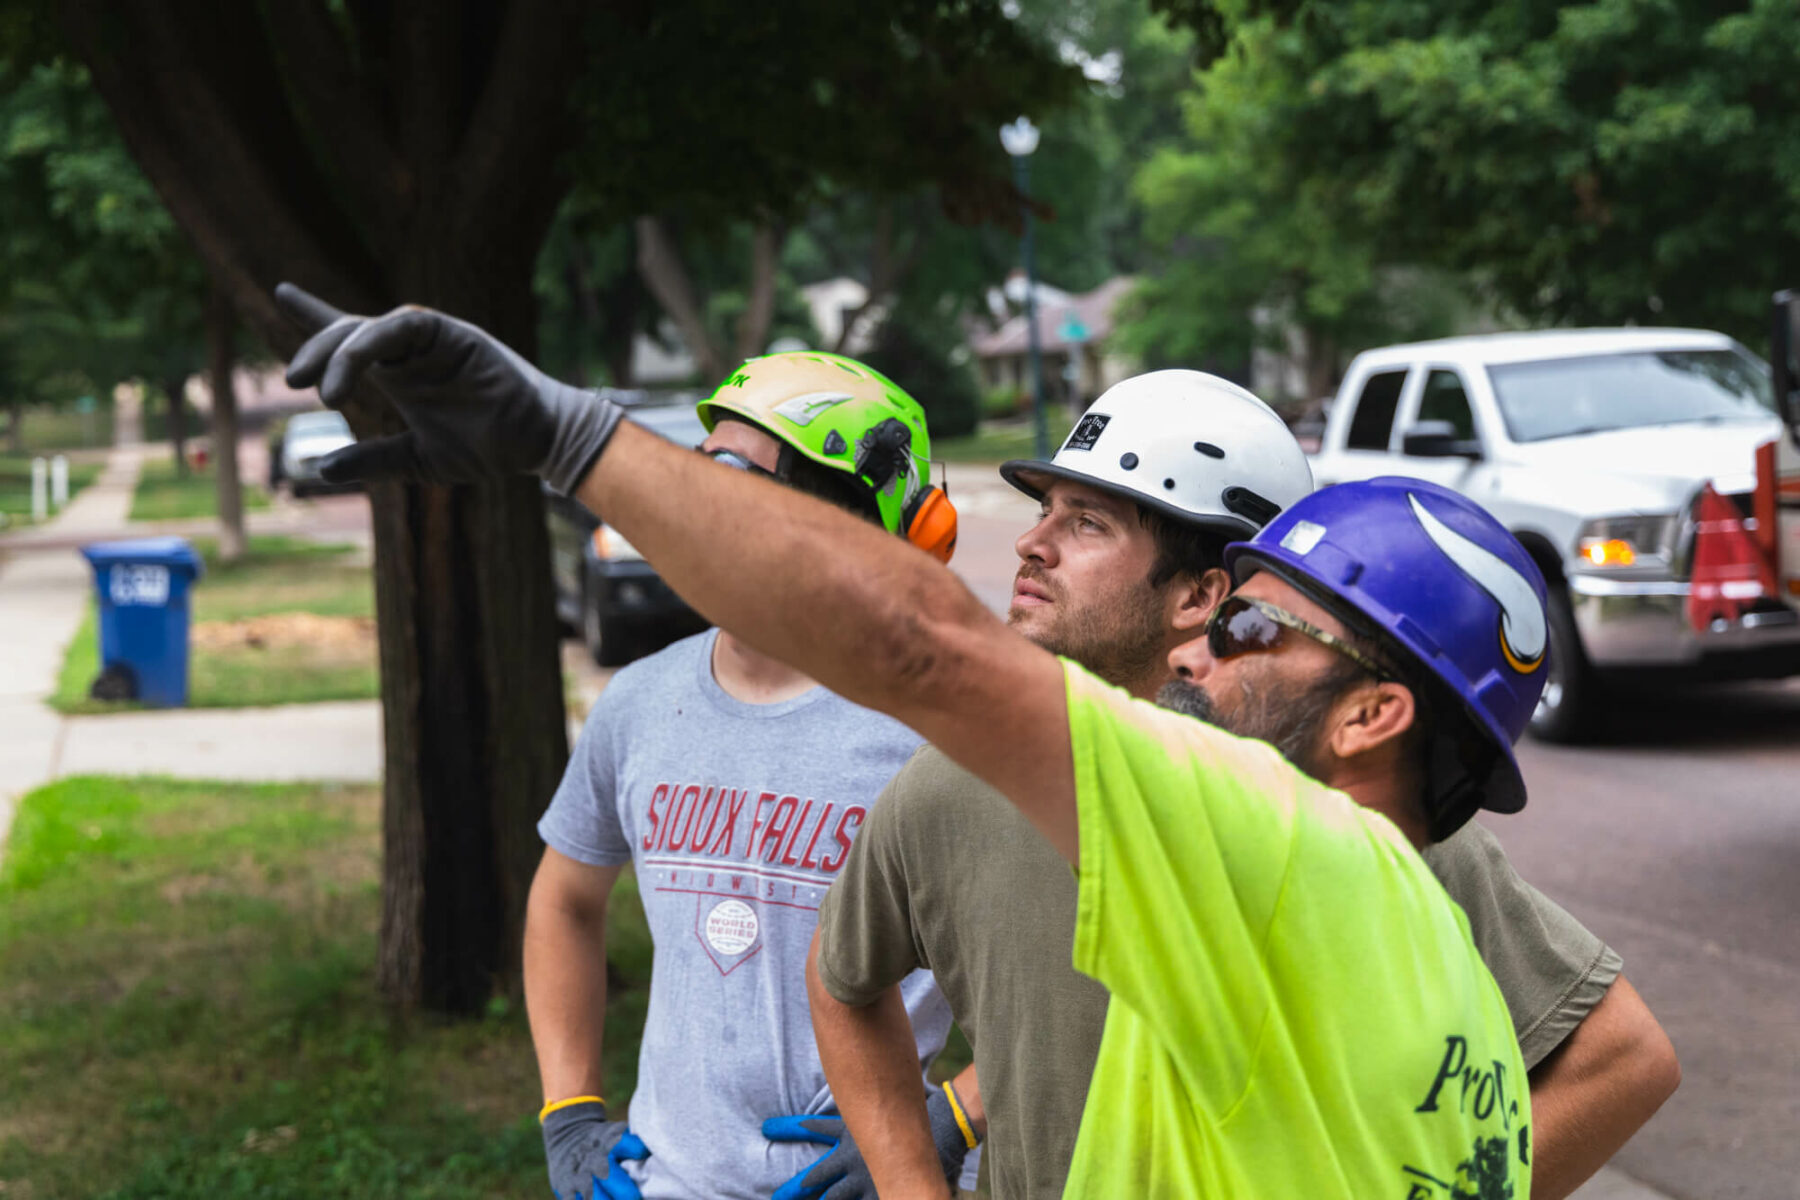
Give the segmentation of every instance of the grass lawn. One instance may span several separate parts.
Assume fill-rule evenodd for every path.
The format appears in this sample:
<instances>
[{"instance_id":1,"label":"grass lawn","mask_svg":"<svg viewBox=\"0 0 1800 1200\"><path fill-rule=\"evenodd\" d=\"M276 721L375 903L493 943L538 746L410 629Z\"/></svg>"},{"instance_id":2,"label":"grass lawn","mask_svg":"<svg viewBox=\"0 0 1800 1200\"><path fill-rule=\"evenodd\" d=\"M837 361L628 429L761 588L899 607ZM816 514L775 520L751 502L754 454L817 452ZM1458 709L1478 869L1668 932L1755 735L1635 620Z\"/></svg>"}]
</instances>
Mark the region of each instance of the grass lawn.
<instances>
[{"instance_id":1,"label":"grass lawn","mask_svg":"<svg viewBox=\"0 0 1800 1200\"><path fill-rule=\"evenodd\" d=\"M0 454L0 522L0 526L29 523L31 516L31 465L33 456ZM71 461L68 468L70 499L98 476L102 467L101 462Z\"/></svg>"},{"instance_id":2,"label":"grass lawn","mask_svg":"<svg viewBox=\"0 0 1800 1200\"><path fill-rule=\"evenodd\" d=\"M235 707L378 697L379 683L373 626L373 582L371 569L356 560L351 546L280 537L252 537L245 558L228 566L217 564L214 542L195 539L208 567L191 594L193 647L190 656L190 705L194 707ZM66 713L104 713L136 706L89 700L87 690L99 669L96 621L91 610L67 651L51 706Z\"/></svg>"},{"instance_id":3,"label":"grass lawn","mask_svg":"<svg viewBox=\"0 0 1800 1200\"><path fill-rule=\"evenodd\" d=\"M1032 458L1034 454L1033 430L1029 422L984 425L971 435L932 441L933 457L952 462L997 463L1016 458ZM1056 438L1067 431L1066 425L1058 427L1054 416L1052 422L1052 452L1057 445Z\"/></svg>"},{"instance_id":4,"label":"grass lawn","mask_svg":"<svg viewBox=\"0 0 1800 1200\"><path fill-rule=\"evenodd\" d=\"M496 999L484 1020L453 1023L430 1019L392 1020L374 992L373 970L379 914L379 793L367 788L213 784L89 777L61 781L23 798L0 872L0 1088L0 1195L32 1197L435 1197L535 1196L546 1190L535 1111L542 1100L521 1007ZM610 906L613 994L607 1040L607 1094L630 1095L650 962L649 939L629 875Z\"/></svg>"},{"instance_id":5,"label":"grass lawn","mask_svg":"<svg viewBox=\"0 0 1800 1200\"><path fill-rule=\"evenodd\" d=\"M185 476L178 475L171 456L153 455L143 461L142 471L133 499L129 519L136 521L208 517L217 515L216 486L212 467L191 468ZM269 508L269 498L260 486L245 480L242 486L245 511Z\"/></svg>"},{"instance_id":6,"label":"grass lawn","mask_svg":"<svg viewBox=\"0 0 1800 1200\"><path fill-rule=\"evenodd\" d=\"M392 1019L374 989L379 912L380 795L375 788L78 777L42 788L22 798L0 869L0 1081L0 1195L38 1200L207 1196L213 1200L422 1197L428 1200L539 1195L546 1189L536 1111L542 1099L522 1006L496 997L482 1020ZM609 901L605 1094L624 1100L635 1088L638 1044L647 1002L653 950L634 876L627 870ZM968 1061L967 1046L955 1036L933 1073L941 1079Z\"/></svg>"}]
</instances>

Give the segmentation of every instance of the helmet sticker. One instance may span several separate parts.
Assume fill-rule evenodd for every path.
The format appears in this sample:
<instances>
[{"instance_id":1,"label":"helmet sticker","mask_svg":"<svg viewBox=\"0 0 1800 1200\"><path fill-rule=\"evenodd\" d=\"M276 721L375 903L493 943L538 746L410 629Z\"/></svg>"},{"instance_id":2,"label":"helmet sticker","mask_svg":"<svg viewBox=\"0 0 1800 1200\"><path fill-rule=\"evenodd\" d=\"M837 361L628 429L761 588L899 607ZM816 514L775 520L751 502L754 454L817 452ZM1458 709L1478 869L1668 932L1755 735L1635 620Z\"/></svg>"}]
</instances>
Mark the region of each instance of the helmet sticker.
<instances>
[{"instance_id":1,"label":"helmet sticker","mask_svg":"<svg viewBox=\"0 0 1800 1200\"><path fill-rule=\"evenodd\" d=\"M1083 416L1062 447L1063 450L1091 451L1110 419L1110 415L1090 412Z\"/></svg>"},{"instance_id":2,"label":"helmet sticker","mask_svg":"<svg viewBox=\"0 0 1800 1200\"><path fill-rule=\"evenodd\" d=\"M1307 520L1298 520L1281 540L1280 547L1303 557L1312 551L1327 533L1327 528Z\"/></svg>"},{"instance_id":3,"label":"helmet sticker","mask_svg":"<svg viewBox=\"0 0 1800 1200\"><path fill-rule=\"evenodd\" d=\"M1542 664L1547 643L1547 629L1543 603L1525 576L1490 550L1449 528L1426 508L1414 493L1407 493L1412 509L1428 537L1460 570L1497 601L1501 609L1500 636L1502 651L1509 664L1522 675L1532 673Z\"/></svg>"},{"instance_id":4,"label":"helmet sticker","mask_svg":"<svg viewBox=\"0 0 1800 1200\"><path fill-rule=\"evenodd\" d=\"M813 392L792 397L774 406L772 411L798 426L809 426L818 416L836 406L854 399L849 393L837 392Z\"/></svg>"}]
</instances>

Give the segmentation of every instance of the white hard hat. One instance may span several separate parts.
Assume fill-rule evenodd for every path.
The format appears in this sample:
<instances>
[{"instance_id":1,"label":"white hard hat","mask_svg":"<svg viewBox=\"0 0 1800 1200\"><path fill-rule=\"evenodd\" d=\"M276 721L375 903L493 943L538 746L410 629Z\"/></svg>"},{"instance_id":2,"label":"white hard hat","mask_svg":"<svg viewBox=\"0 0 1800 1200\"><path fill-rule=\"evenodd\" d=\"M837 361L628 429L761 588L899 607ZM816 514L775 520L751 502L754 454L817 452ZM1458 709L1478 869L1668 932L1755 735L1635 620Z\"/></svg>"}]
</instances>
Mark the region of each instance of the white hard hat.
<instances>
[{"instance_id":1,"label":"white hard hat","mask_svg":"<svg viewBox=\"0 0 1800 1200\"><path fill-rule=\"evenodd\" d=\"M1242 387L1208 373L1177 369L1149 372L1122 381L1105 391L1083 415L1050 463L1015 459L1000 466L1002 477L1020 490L1040 500L1054 478L1070 479L1130 499L1179 520L1231 535L1250 536L1286 507L1314 490L1308 460L1283 421L1270 407Z\"/></svg>"}]
</instances>

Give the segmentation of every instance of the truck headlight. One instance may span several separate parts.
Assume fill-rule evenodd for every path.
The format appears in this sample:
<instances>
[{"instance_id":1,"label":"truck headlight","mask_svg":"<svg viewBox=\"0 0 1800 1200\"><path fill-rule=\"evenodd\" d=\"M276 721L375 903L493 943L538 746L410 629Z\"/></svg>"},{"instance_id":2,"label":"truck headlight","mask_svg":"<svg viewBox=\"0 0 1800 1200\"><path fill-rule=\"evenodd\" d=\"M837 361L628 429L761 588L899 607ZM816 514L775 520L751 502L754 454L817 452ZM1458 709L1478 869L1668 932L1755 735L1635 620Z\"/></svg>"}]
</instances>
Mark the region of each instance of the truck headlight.
<instances>
[{"instance_id":1,"label":"truck headlight","mask_svg":"<svg viewBox=\"0 0 1800 1200\"><path fill-rule=\"evenodd\" d=\"M631 543L610 526L601 523L594 531L592 541L597 555L604 560L642 560L643 556Z\"/></svg>"},{"instance_id":2,"label":"truck headlight","mask_svg":"<svg viewBox=\"0 0 1800 1200\"><path fill-rule=\"evenodd\" d=\"M1588 521L1582 526L1577 539L1577 552L1581 569L1597 571L1634 567L1667 567L1671 557L1671 546L1677 520L1674 514L1654 514L1607 517Z\"/></svg>"}]
</instances>

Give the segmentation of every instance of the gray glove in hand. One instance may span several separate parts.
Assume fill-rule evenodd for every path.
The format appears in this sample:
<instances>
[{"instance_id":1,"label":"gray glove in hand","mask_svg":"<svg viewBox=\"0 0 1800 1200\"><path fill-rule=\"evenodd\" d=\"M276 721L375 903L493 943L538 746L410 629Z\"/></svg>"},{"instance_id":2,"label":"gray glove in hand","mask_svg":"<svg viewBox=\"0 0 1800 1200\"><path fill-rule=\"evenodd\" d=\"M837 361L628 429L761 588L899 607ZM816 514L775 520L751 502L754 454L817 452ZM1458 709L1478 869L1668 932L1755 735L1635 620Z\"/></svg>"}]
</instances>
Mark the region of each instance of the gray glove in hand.
<instances>
[{"instance_id":1,"label":"gray glove in hand","mask_svg":"<svg viewBox=\"0 0 1800 1200\"><path fill-rule=\"evenodd\" d=\"M311 336L291 361L286 377L291 387L315 386L328 406L340 408L365 375L392 401L408 427L406 433L364 441L335 452L320 467L327 482L399 479L442 484L485 482L516 474L539 474L564 495L572 492L605 446L623 411L600 393L578 389L552 380L480 328L431 309L403 307L377 318L346 315L294 285L283 282L274 293L282 310Z\"/></svg>"},{"instance_id":2,"label":"gray glove in hand","mask_svg":"<svg viewBox=\"0 0 1800 1200\"><path fill-rule=\"evenodd\" d=\"M649 1150L638 1136L630 1133L625 1122L608 1122L603 1102L595 1100L567 1105L543 1116L541 1123L552 1193L560 1200L642 1200L638 1187L619 1164L623 1161L640 1161L649 1157Z\"/></svg>"},{"instance_id":3,"label":"gray glove in hand","mask_svg":"<svg viewBox=\"0 0 1800 1200\"><path fill-rule=\"evenodd\" d=\"M828 1151L812 1165L790 1179L774 1192L771 1200L876 1200L877 1194L868 1167L841 1117L796 1115L767 1119L763 1125L764 1136L775 1142L808 1142L829 1147ZM932 1134L947 1181L955 1191L965 1158L974 1145L958 1115L959 1104L952 1102L949 1085L943 1085L928 1094L927 1108Z\"/></svg>"}]
</instances>

